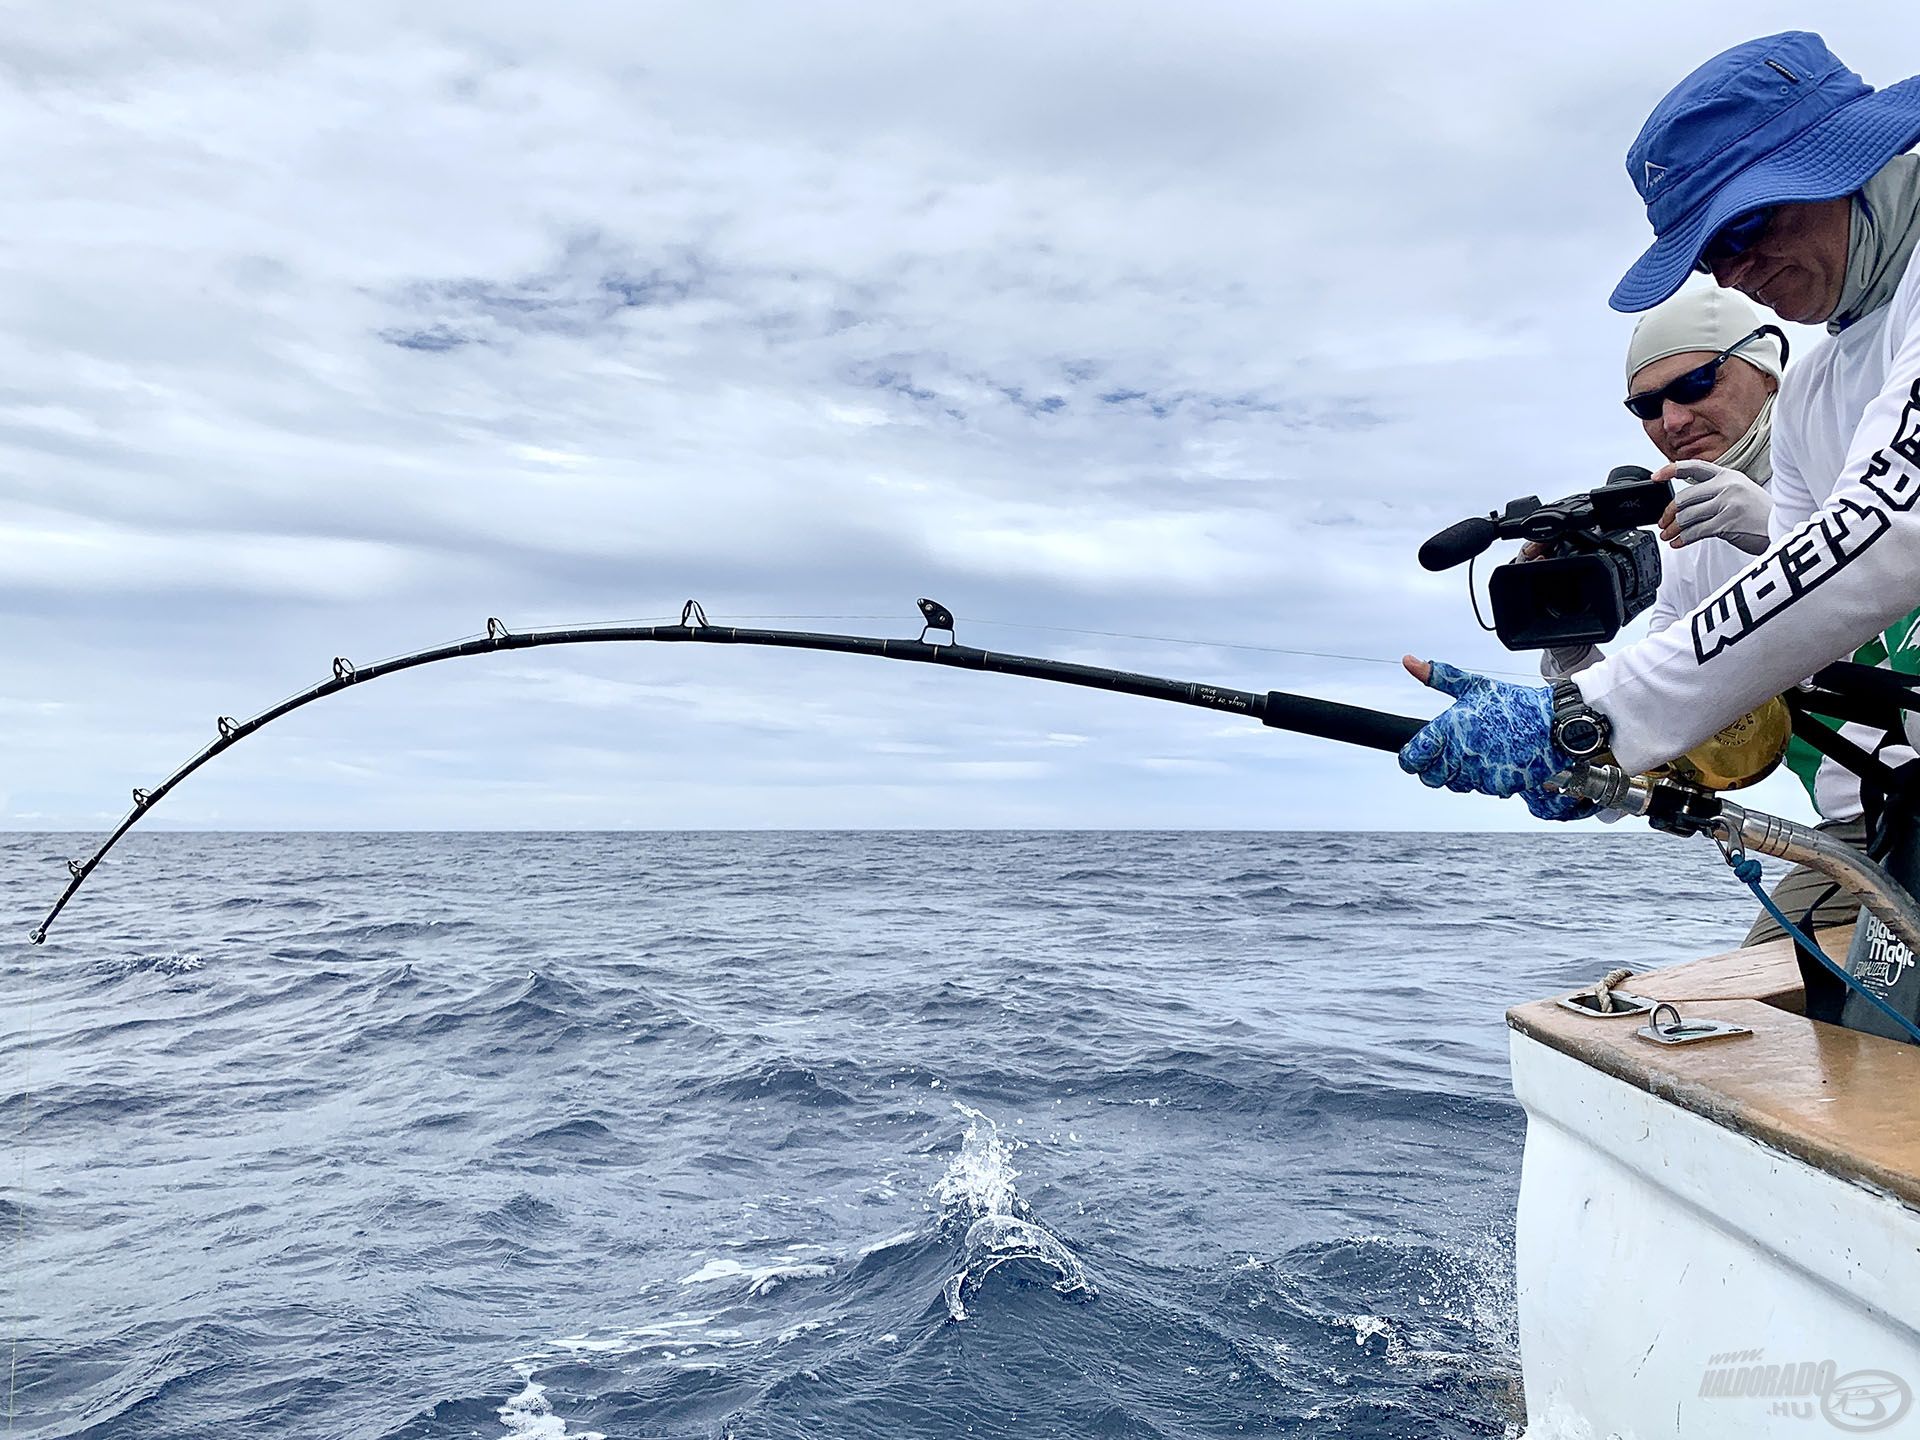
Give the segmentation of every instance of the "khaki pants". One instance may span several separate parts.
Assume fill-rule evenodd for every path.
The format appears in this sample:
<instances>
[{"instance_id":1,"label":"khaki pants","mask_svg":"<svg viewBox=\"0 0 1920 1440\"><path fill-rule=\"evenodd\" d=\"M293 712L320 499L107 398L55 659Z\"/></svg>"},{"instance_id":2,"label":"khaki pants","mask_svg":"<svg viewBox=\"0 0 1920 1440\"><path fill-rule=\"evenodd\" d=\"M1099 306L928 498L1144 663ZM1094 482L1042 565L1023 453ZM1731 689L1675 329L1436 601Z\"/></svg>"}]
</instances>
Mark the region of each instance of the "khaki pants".
<instances>
[{"instance_id":1,"label":"khaki pants","mask_svg":"<svg viewBox=\"0 0 1920 1440\"><path fill-rule=\"evenodd\" d=\"M1832 879L1805 866L1794 866L1770 892L1775 904L1798 926L1807 931L1854 923L1859 911L1859 901L1847 891L1835 888ZM1862 819L1822 822L1816 829L1833 838L1863 851L1867 840L1866 822ZM1786 938L1785 931L1763 909L1742 943L1743 947ZM1816 907L1810 925L1802 920L1809 905L1832 887L1832 893Z\"/></svg>"}]
</instances>

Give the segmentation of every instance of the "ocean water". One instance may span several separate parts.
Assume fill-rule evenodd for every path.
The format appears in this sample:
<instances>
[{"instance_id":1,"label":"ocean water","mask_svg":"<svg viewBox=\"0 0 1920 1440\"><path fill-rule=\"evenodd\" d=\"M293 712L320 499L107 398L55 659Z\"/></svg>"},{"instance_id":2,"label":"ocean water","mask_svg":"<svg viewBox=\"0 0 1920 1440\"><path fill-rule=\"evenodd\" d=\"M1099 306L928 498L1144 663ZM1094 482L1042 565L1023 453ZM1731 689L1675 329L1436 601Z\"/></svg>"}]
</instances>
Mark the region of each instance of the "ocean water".
<instances>
[{"instance_id":1,"label":"ocean water","mask_svg":"<svg viewBox=\"0 0 1920 1440\"><path fill-rule=\"evenodd\" d=\"M1641 833L1456 836L1206 833L193 834L137 831L83 889L43 949L22 940L94 837L0 835L0 1257L9 1437L910 1437L1513 1436L1521 1422L1510 1225L1525 1123L1508 1092L1503 1007L1630 965L1664 963L1736 944L1749 907L1710 845Z\"/></svg>"}]
</instances>

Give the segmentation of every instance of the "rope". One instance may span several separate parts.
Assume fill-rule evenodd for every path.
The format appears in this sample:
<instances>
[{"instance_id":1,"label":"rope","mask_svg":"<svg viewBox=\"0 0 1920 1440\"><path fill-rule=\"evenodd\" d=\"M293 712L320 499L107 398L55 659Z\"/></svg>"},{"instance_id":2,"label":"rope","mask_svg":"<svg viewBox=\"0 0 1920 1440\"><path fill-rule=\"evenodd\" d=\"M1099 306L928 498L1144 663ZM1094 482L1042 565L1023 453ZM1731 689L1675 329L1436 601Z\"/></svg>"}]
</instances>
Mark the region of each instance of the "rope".
<instances>
[{"instance_id":1,"label":"rope","mask_svg":"<svg viewBox=\"0 0 1920 1440\"><path fill-rule=\"evenodd\" d=\"M1613 1013L1615 1008L1612 989L1630 979L1634 972L1628 968L1619 968L1609 971L1606 975L1594 988L1595 1008L1602 1013Z\"/></svg>"},{"instance_id":2,"label":"rope","mask_svg":"<svg viewBox=\"0 0 1920 1440\"><path fill-rule=\"evenodd\" d=\"M1920 1027L1896 1010L1882 998L1874 993L1842 965L1834 961L1785 915L1760 884L1763 872L1760 862L1735 852L1727 857L1737 879L1747 884L1764 909L1803 950L1811 955L1855 994L1865 1000L1899 1028L1914 1044L1920 1044Z\"/></svg>"}]
</instances>

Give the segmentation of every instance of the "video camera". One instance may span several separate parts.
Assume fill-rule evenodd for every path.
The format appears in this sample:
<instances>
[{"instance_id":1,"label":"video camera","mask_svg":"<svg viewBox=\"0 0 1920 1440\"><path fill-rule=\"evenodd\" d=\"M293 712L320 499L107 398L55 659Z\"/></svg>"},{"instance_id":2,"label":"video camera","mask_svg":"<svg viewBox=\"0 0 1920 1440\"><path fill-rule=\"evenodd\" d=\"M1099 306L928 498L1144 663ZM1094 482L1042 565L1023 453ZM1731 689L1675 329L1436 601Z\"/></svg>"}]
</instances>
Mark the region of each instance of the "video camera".
<instances>
[{"instance_id":1,"label":"video camera","mask_svg":"<svg viewBox=\"0 0 1920 1440\"><path fill-rule=\"evenodd\" d=\"M1655 524L1674 496L1671 482L1653 480L1646 468L1630 465L1613 468L1602 487L1544 504L1533 495L1510 501L1504 511L1462 520L1430 538L1419 550L1419 562L1430 571L1444 570L1476 557L1501 538L1536 542L1548 550L1541 558L1502 564L1488 578L1495 631L1509 650L1525 650L1610 641L1628 621L1654 602L1661 574L1658 538L1643 527Z\"/></svg>"}]
</instances>

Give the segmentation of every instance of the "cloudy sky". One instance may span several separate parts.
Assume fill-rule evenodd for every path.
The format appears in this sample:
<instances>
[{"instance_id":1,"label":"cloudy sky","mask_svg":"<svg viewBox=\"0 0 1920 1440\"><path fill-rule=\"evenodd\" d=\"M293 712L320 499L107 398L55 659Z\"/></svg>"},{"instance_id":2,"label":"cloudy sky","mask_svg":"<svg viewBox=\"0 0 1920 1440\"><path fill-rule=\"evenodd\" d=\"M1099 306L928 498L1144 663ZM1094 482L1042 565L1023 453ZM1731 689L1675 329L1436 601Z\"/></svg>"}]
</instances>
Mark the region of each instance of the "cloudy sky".
<instances>
[{"instance_id":1,"label":"cloudy sky","mask_svg":"<svg viewBox=\"0 0 1920 1440\"><path fill-rule=\"evenodd\" d=\"M1564 494L1653 453L1618 404L1627 323L1604 300L1647 232L1620 158L1649 107L1693 64L1753 34L1810 24L1876 85L1920 69L1920 15L1904 4L1605 7L1605 24L1531 6L1019 4L134 4L16 7L0 25L0 116L9 135L0 347L0 826L97 829L207 739L218 714L247 715L323 676L336 653L365 662L482 628L675 615L689 596L720 617L849 616L808 626L915 635L917 595L951 605L965 642L1428 714L1439 706L1387 662L1404 650L1526 673L1472 622L1461 575L1427 576L1412 559L1425 534L1520 493ZM1387 758L1140 700L830 656L633 646L487 657L385 679L282 720L182 785L153 823L240 828L927 826L1521 828L1519 806L1424 792Z\"/></svg>"}]
</instances>

